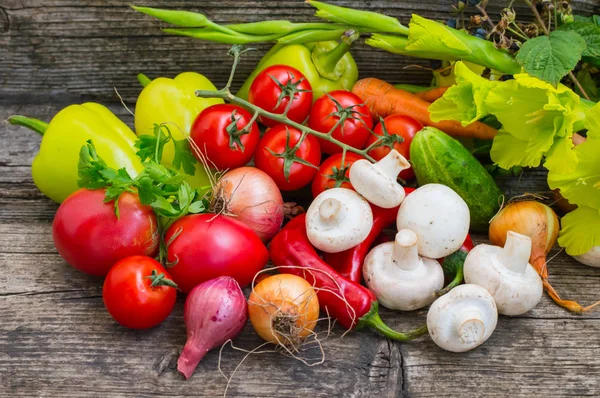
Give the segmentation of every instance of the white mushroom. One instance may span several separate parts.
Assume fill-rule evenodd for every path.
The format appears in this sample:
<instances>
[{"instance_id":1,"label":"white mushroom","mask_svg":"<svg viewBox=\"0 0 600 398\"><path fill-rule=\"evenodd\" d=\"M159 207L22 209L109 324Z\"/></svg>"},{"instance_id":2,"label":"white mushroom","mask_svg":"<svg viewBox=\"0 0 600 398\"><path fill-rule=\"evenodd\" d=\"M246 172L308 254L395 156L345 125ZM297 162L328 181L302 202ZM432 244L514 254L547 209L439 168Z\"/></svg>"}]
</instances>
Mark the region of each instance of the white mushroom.
<instances>
[{"instance_id":1,"label":"white mushroom","mask_svg":"<svg viewBox=\"0 0 600 398\"><path fill-rule=\"evenodd\" d=\"M418 251L421 256L432 258L442 258L458 250L465 240L469 230L470 218L469 208L465 202L457 193L447 186L439 184L425 184L413 192L403 201L397 216L397 230L410 229L417 234L419 242Z\"/></svg>"},{"instance_id":2,"label":"white mushroom","mask_svg":"<svg viewBox=\"0 0 600 398\"><path fill-rule=\"evenodd\" d=\"M472 349L484 343L491 335L497 326L498 312L493 297L482 287L466 283L455 288L445 295L437 299L431 306L427 315L427 326L431 339L440 347L451 352L464 352Z\"/></svg>"},{"instance_id":3,"label":"white mushroom","mask_svg":"<svg viewBox=\"0 0 600 398\"><path fill-rule=\"evenodd\" d=\"M405 195L404 188L397 182L397 178L400 172L411 167L409 162L396 150L392 149L387 155L378 162L374 164L365 159L354 162L350 169L349 178L353 188L371 203L382 208L393 208L399 206L404 199Z\"/></svg>"},{"instance_id":4,"label":"white mushroom","mask_svg":"<svg viewBox=\"0 0 600 398\"><path fill-rule=\"evenodd\" d=\"M532 243L529 237L509 230L504 248L496 246L483 244L477 246L469 252L464 264L464 276L466 283L474 284L484 287L494 297L499 313L506 315L520 315L534 308L542 298L543 290L542 280L529 261Z\"/></svg>"},{"instance_id":5,"label":"white mushroom","mask_svg":"<svg viewBox=\"0 0 600 398\"><path fill-rule=\"evenodd\" d=\"M583 264L593 267L600 267L600 246L594 246L587 252L581 255L573 256L574 259Z\"/></svg>"},{"instance_id":6,"label":"white mushroom","mask_svg":"<svg viewBox=\"0 0 600 398\"><path fill-rule=\"evenodd\" d=\"M435 292L443 287L444 281L444 273L439 263L432 259L419 257L417 250L417 236L414 232L405 229L400 231L396 234L395 241L381 244L372 249L365 259L363 266L363 274L367 287L373 291L380 303L387 308L408 311L419 309L432 303L436 299Z\"/></svg>"},{"instance_id":7,"label":"white mushroom","mask_svg":"<svg viewBox=\"0 0 600 398\"><path fill-rule=\"evenodd\" d=\"M306 219L307 235L309 240L316 248L329 253L335 253L343 251L360 244L369 234L373 224L373 215L369 203L356 192L345 188L331 188L318 195L307 210Z\"/></svg>"}]
</instances>

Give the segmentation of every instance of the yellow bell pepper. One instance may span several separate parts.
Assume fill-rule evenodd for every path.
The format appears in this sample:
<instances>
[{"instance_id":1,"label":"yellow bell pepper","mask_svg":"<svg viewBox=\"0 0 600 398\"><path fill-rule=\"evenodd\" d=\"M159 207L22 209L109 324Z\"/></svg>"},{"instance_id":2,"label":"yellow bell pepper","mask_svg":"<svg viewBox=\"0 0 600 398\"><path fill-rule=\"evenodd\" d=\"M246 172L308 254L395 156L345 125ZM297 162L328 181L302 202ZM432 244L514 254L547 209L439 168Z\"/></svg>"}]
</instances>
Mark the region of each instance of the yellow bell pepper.
<instances>
[{"instance_id":1,"label":"yellow bell pepper","mask_svg":"<svg viewBox=\"0 0 600 398\"><path fill-rule=\"evenodd\" d=\"M193 123L199 112L212 105L224 103L221 99L208 99L196 97L194 92L199 89L206 90L216 90L215 86L203 75L193 72L185 72L180 74L173 79L160 77L151 81L143 75L137 76L141 83L145 86L138 98L135 111L135 129L138 136L145 134L152 135L156 124L166 124L170 131L174 140L185 140L189 134ZM201 164L197 162L194 176L186 175L186 179L192 187L197 188L209 186L209 180L206 172ZM168 166L172 166L175 150L174 144L171 140L164 147L162 163Z\"/></svg>"},{"instance_id":2,"label":"yellow bell pepper","mask_svg":"<svg viewBox=\"0 0 600 398\"><path fill-rule=\"evenodd\" d=\"M20 116L12 116L7 120L12 124L24 126L37 132L43 136L39 151L32 164L32 177L39 190L53 200L60 203L72 193L79 189L78 183L78 166L80 150L85 145L87 140L92 140L100 157L104 159L108 166L117 169L124 167L132 177L137 176L143 169L140 159L136 155L135 143L137 138L131 129L112 113L108 108L96 103L86 103L79 105L71 105L58 112L49 123L36 119Z\"/></svg>"}]
</instances>

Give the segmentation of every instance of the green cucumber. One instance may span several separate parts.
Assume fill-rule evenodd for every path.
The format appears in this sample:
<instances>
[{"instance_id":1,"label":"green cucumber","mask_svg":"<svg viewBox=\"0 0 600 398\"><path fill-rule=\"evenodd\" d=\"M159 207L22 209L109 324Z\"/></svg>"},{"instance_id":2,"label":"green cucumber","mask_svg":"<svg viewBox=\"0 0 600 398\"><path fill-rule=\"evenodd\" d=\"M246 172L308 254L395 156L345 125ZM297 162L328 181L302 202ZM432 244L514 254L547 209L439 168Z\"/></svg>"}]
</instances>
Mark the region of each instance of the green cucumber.
<instances>
[{"instance_id":1,"label":"green cucumber","mask_svg":"<svg viewBox=\"0 0 600 398\"><path fill-rule=\"evenodd\" d=\"M484 232L488 230L490 220L498 211L503 193L498 187L491 176L483 166L460 142L439 130L432 127L426 127L416 134L410 145L410 160L419 185L431 183L438 183L450 187L460 195L469 207L471 220L470 226L474 231Z\"/></svg>"}]
</instances>

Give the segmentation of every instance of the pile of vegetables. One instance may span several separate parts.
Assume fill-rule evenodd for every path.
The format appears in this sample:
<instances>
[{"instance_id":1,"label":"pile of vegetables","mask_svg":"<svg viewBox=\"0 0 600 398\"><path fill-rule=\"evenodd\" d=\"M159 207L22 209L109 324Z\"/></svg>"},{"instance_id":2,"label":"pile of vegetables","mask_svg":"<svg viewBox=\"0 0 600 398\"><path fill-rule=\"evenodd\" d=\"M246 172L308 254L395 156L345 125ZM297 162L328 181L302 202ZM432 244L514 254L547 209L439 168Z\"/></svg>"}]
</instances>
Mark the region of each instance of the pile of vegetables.
<instances>
[{"instance_id":1,"label":"pile of vegetables","mask_svg":"<svg viewBox=\"0 0 600 398\"><path fill-rule=\"evenodd\" d=\"M577 314L592 309L562 298L549 282L547 254L557 242L584 264L600 267L600 156L600 106L584 98L593 70L600 62L598 19L572 21L569 9L542 9L551 19L546 25L534 1L529 1L543 35L530 37L507 7L498 26L491 23L483 1L476 6L493 30L482 30L482 20L472 20L476 34L414 15L408 28L392 17L309 1L326 22L269 21L219 26L200 13L133 7L177 27L166 32L232 44L233 67L227 84L220 90L199 73L185 72L172 79L137 76L143 87L136 106L135 133L102 105L91 103L66 107L49 122L15 115L8 122L31 128L43 136L40 151L32 166L33 180L42 192L60 204L51 229L56 249L69 265L93 276L104 277L103 297L108 313L122 326L141 330L159 325L174 309L177 294L187 294L184 313L188 337L177 368L188 379L205 354L239 335L249 319L258 336L300 360L306 342L318 340L320 313L348 331L368 327L393 340L408 341L428 333L442 349L461 353L483 344L495 329L499 315L516 316L531 310L540 302L544 288L556 303ZM392 84L373 78L358 80L358 69L348 50L364 34L368 45L397 53L446 61L453 76L448 86L419 87ZM489 169L466 148L486 139L495 168L544 166L549 170L548 183L576 208L560 220L550 206L535 200L505 200ZM246 50L242 43L277 41L235 95L231 87L235 71ZM379 306L407 312L429 307L426 325L404 333L389 328L378 314ZM287 199L303 188L313 194L305 213L290 215ZM581 59L590 77L583 85L572 72ZM469 232L489 233L490 244L473 245ZM551 59L564 50L560 65L539 61L544 53ZM559 81L568 74L578 93ZM383 231L392 226L398 230L392 239ZM577 44L565 49L567 38Z\"/></svg>"}]
</instances>

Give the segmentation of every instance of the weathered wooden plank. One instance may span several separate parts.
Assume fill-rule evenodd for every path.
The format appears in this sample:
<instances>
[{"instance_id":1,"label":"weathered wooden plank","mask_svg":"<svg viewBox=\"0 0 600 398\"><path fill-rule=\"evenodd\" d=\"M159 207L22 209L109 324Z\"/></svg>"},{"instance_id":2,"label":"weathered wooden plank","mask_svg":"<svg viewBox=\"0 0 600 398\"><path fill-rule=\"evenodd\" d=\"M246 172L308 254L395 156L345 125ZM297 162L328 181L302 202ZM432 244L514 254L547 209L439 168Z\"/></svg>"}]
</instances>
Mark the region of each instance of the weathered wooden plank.
<instances>
[{"instance_id":1,"label":"weathered wooden plank","mask_svg":"<svg viewBox=\"0 0 600 398\"><path fill-rule=\"evenodd\" d=\"M3 0L0 6L0 101L9 102L28 100L27 95L33 92L39 101L70 101L82 98L97 98L103 101L117 101L112 88L116 86L128 101L134 100L140 91L135 77L137 73L143 72L151 76L173 76L181 71L192 70L204 73L218 85L224 85L229 73L230 60L226 54L228 46L162 34L159 29L161 24L128 8L130 1L76 0ZM302 1L200 1L185 0L173 1L147 0L136 3L149 6L201 11L217 22L222 23L271 19L308 20L314 11ZM374 76L395 82L427 83L431 73L422 69L403 69L409 65L430 66L428 61L412 59L375 50L359 43L353 51L363 77ZM331 3L382 12L394 16L407 23L413 12L440 19L447 19L454 0L431 0L406 2L376 0L362 3L350 1L331 1ZM259 45L259 51L247 54L239 69L235 83L236 87L248 74L269 45ZM600 4L595 0L573 0L573 7L582 12L600 12ZM505 2L490 2L490 15L497 16ZM516 4L521 13L524 5Z\"/></svg>"}]
</instances>

